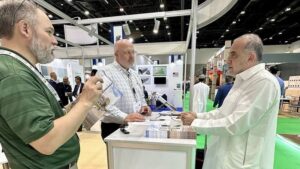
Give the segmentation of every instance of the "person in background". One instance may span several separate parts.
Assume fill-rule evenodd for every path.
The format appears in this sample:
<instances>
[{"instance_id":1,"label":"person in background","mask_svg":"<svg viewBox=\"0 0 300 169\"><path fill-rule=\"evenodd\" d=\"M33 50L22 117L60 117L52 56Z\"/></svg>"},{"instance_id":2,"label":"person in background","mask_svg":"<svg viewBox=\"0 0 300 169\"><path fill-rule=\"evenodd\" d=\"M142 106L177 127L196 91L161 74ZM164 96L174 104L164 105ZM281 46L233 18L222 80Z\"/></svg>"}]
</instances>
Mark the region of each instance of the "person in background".
<instances>
[{"instance_id":1,"label":"person in background","mask_svg":"<svg viewBox=\"0 0 300 169\"><path fill-rule=\"evenodd\" d=\"M129 122L133 122L144 121L145 119L142 113L146 115L150 115L152 110L148 107L144 97L143 87L141 79L135 71L130 68L133 66L135 60L134 51L134 46L130 41L126 39L116 41L114 49L115 59L113 63L105 66L100 70L97 71L105 75L102 76L106 76L122 94L122 96L116 103L116 104L106 111L101 121L101 134L103 139L121 127L121 125L127 124Z\"/></svg>"},{"instance_id":2,"label":"person in background","mask_svg":"<svg viewBox=\"0 0 300 169\"><path fill-rule=\"evenodd\" d=\"M206 106L209 93L210 87L206 84L204 83L205 79L205 75L203 74L201 74L198 80L194 80L198 82L198 83L194 85L193 102L192 106L193 104L192 111L195 112L205 112L206 110Z\"/></svg>"},{"instance_id":3,"label":"person in background","mask_svg":"<svg viewBox=\"0 0 300 169\"><path fill-rule=\"evenodd\" d=\"M65 106L69 104L69 99L71 103L73 101L72 96L72 88L70 84L69 83L68 77L66 76L64 77L63 78L63 82L59 83L58 85L61 89L64 92L62 92L63 94L61 98L62 104Z\"/></svg>"},{"instance_id":4,"label":"person in background","mask_svg":"<svg viewBox=\"0 0 300 169\"><path fill-rule=\"evenodd\" d=\"M227 62L229 69L229 73L236 76L234 84L224 101L221 107L206 113L200 113L190 112L182 113L181 117L183 124L190 125L199 133L210 135L208 141L207 149L204 161L203 169L239 169L243 168L252 169L273 169L276 131L278 109L280 97L280 87L275 77L265 69L265 64L261 63L263 50L263 45L259 36L255 34L246 34L235 39L230 49L229 55Z\"/></svg>"},{"instance_id":5,"label":"person in background","mask_svg":"<svg viewBox=\"0 0 300 169\"><path fill-rule=\"evenodd\" d=\"M42 76L36 67L36 63L45 64L50 63L54 58L53 52L54 48L57 44L54 34L54 28L45 11L30 0L2 0L0 3L0 37L2 45L0 48L0 87L6 90L2 90L0 96L0 141L11 169L77 169L76 161L78 160L80 148L78 137L76 133L79 126L85 118L88 112L96 102L101 95L102 89L101 78L93 77L86 84L77 103L70 110L66 115L58 103L59 99L57 94L46 79Z\"/></svg>"},{"instance_id":6,"label":"person in background","mask_svg":"<svg viewBox=\"0 0 300 169\"><path fill-rule=\"evenodd\" d=\"M76 82L73 92L73 96L76 98L78 98L80 93L81 93L84 86L84 83L82 83L81 78L80 76L76 76L75 79L75 84Z\"/></svg>"},{"instance_id":7,"label":"person in background","mask_svg":"<svg viewBox=\"0 0 300 169\"><path fill-rule=\"evenodd\" d=\"M278 71L279 71L277 66L274 66L270 67L269 71L275 76L278 81L278 82L280 86L281 93L281 97L284 97L285 95L284 81L280 78L278 74L277 75Z\"/></svg>"},{"instance_id":8,"label":"person in background","mask_svg":"<svg viewBox=\"0 0 300 169\"><path fill-rule=\"evenodd\" d=\"M48 80L52 87L57 91L58 91L58 85L57 87L58 83L57 76L55 72L51 72L50 75L50 79Z\"/></svg>"},{"instance_id":9,"label":"person in background","mask_svg":"<svg viewBox=\"0 0 300 169\"><path fill-rule=\"evenodd\" d=\"M226 76L225 79L225 84L219 87L219 88L214 101L213 107L216 107L218 104L218 108L221 107L225 98L229 92L233 85L233 77L231 76Z\"/></svg>"}]
</instances>

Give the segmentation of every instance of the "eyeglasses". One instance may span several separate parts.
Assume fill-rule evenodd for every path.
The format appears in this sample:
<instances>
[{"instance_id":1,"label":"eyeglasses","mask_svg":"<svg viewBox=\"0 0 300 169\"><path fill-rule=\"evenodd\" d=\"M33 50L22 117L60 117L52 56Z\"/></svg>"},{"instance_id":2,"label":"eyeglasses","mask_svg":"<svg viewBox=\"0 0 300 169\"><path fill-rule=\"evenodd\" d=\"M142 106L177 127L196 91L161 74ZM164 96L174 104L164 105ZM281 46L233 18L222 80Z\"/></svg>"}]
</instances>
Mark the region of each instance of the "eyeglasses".
<instances>
[{"instance_id":1,"label":"eyeglasses","mask_svg":"<svg viewBox=\"0 0 300 169\"><path fill-rule=\"evenodd\" d=\"M16 15L19 10L22 6L23 4L26 0L23 0L20 4L16 9L13 14L13 19L11 25L12 26L14 26L16 19Z\"/></svg>"}]
</instances>

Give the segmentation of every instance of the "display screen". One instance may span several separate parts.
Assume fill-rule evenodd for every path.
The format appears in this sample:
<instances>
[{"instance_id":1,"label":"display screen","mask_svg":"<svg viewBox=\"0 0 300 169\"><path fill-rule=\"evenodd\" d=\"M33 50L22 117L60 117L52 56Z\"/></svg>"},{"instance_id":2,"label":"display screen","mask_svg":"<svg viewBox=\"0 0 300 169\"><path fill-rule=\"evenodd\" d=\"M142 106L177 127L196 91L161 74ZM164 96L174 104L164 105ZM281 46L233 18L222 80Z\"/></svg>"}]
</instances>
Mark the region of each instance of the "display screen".
<instances>
[{"instance_id":1,"label":"display screen","mask_svg":"<svg viewBox=\"0 0 300 169\"><path fill-rule=\"evenodd\" d=\"M166 77L154 77L154 84L166 84Z\"/></svg>"}]
</instances>

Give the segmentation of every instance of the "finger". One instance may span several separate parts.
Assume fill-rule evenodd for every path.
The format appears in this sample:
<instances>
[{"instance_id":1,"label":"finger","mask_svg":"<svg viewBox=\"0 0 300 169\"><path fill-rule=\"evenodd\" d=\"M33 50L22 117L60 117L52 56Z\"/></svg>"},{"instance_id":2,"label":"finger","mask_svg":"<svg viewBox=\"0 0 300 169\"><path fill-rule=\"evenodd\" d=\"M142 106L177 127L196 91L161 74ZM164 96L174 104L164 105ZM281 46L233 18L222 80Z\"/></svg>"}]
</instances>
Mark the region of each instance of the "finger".
<instances>
[{"instance_id":1,"label":"finger","mask_svg":"<svg viewBox=\"0 0 300 169\"><path fill-rule=\"evenodd\" d=\"M93 76L88 80L94 84L96 84L98 82L103 83L103 79L101 77L97 76Z\"/></svg>"}]
</instances>

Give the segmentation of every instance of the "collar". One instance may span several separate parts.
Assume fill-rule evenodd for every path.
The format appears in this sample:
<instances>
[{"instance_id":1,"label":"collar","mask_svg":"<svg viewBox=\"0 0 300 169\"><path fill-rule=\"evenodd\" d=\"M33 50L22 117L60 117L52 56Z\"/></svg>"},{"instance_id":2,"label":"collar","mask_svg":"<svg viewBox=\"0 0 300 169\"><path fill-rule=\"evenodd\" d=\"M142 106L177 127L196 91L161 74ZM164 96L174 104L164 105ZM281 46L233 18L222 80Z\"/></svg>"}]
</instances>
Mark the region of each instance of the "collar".
<instances>
[{"instance_id":1,"label":"collar","mask_svg":"<svg viewBox=\"0 0 300 169\"><path fill-rule=\"evenodd\" d=\"M118 62L114 61L113 64L118 70L123 72L127 75L129 75L131 72L131 68L130 68L127 70L121 66Z\"/></svg>"},{"instance_id":2,"label":"collar","mask_svg":"<svg viewBox=\"0 0 300 169\"><path fill-rule=\"evenodd\" d=\"M259 72L263 70L265 70L265 63L260 63L256 65L236 75L236 78L244 80L247 80Z\"/></svg>"}]
</instances>

